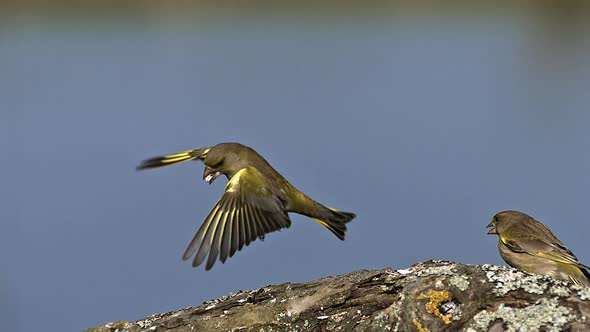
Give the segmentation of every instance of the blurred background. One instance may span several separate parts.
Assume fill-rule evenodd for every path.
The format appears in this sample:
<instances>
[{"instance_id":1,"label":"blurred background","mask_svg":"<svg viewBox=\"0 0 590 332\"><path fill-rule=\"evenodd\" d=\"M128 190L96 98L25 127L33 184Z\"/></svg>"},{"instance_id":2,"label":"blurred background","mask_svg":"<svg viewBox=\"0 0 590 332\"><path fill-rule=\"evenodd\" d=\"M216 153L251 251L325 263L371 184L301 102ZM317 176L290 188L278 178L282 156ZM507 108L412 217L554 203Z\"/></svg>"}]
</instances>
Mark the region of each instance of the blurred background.
<instances>
[{"instance_id":1,"label":"blurred background","mask_svg":"<svg viewBox=\"0 0 590 332\"><path fill-rule=\"evenodd\" d=\"M504 264L498 253L495 236L487 236L485 227L496 211L519 209L548 224L583 262L589 263L590 165L590 4L582 1L535 1L490 3L415 1L313 2L230 1L221 7L214 1L80 2L69 1L33 2L2 1L0 15L0 140L2 144L0 262L0 313L5 331L78 331L111 321L139 319L153 313L178 309L235 292L283 282L302 282L359 269L406 268L418 261L442 259L474 264ZM134 168L143 158L234 140L253 147L296 186L321 203L357 213L344 243L307 218L291 214L292 228L266 236L208 273L179 259L193 234L222 193L226 180L217 180L211 187L201 181L202 164L195 162L139 173Z\"/></svg>"}]
</instances>

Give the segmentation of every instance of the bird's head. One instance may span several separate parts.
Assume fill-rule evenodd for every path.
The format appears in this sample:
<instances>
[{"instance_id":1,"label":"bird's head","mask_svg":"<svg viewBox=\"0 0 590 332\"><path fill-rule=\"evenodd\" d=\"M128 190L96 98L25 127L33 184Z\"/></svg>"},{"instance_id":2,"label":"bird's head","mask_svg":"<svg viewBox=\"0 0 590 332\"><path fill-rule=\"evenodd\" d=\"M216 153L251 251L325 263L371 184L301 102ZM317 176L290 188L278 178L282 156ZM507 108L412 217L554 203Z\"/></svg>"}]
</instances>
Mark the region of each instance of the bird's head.
<instances>
[{"instance_id":1,"label":"bird's head","mask_svg":"<svg viewBox=\"0 0 590 332\"><path fill-rule=\"evenodd\" d=\"M518 211L504 211L498 213L494 215L491 222L485 228L490 228L486 234L494 234L499 235L503 233L507 229L513 225L519 223L524 222L533 218L526 214Z\"/></svg>"},{"instance_id":2,"label":"bird's head","mask_svg":"<svg viewBox=\"0 0 590 332\"><path fill-rule=\"evenodd\" d=\"M225 175L229 179L243 167L243 161L240 157L239 148L238 144L227 143L223 143L215 146L210 149L203 160L205 167L203 175L203 180L210 184L218 177L221 175Z\"/></svg>"}]
</instances>

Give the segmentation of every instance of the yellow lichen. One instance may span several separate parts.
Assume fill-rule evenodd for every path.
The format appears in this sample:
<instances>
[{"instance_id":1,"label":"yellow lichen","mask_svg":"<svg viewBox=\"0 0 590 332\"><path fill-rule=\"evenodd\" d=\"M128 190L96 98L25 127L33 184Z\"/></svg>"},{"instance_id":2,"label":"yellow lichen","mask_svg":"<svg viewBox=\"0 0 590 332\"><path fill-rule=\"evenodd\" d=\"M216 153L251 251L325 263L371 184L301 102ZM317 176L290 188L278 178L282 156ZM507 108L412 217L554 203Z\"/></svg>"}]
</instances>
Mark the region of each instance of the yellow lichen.
<instances>
[{"instance_id":1,"label":"yellow lichen","mask_svg":"<svg viewBox=\"0 0 590 332\"><path fill-rule=\"evenodd\" d=\"M440 312L438 308L442 303L447 302L451 300L451 298L448 291L444 290L443 291L429 290L426 294L422 293L418 296L418 299L427 299L430 301L425 304L426 309L428 313L433 314L438 317L442 319L445 324L450 324L452 316L451 314L444 315Z\"/></svg>"},{"instance_id":2,"label":"yellow lichen","mask_svg":"<svg viewBox=\"0 0 590 332\"><path fill-rule=\"evenodd\" d=\"M412 321L415 327L417 328L418 332L430 332L430 330L422 325L418 320L415 319Z\"/></svg>"}]
</instances>

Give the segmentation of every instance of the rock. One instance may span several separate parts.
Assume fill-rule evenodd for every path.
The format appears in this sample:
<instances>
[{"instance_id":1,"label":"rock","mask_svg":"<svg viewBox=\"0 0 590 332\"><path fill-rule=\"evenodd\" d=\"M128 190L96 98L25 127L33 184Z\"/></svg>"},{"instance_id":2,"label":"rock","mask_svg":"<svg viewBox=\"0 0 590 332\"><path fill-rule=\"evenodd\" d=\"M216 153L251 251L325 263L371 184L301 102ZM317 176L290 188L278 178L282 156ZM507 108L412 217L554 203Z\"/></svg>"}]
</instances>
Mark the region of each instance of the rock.
<instances>
[{"instance_id":1,"label":"rock","mask_svg":"<svg viewBox=\"0 0 590 332\"><path fill-rule=\"evenodd\" d=\"M302 284L281 284L235 294L207 302L199 306L151 316L139 321L111 323L87 330L91 332L120 331L327 331L498 331L590 331L590 288L574 285L544 276L534 275L514 269L490 265L468 265L443 261L429 261L424 263L418 263L405 270L366 270L352 272L344 275L328 277Z\"/></svg>"}]
</instances>

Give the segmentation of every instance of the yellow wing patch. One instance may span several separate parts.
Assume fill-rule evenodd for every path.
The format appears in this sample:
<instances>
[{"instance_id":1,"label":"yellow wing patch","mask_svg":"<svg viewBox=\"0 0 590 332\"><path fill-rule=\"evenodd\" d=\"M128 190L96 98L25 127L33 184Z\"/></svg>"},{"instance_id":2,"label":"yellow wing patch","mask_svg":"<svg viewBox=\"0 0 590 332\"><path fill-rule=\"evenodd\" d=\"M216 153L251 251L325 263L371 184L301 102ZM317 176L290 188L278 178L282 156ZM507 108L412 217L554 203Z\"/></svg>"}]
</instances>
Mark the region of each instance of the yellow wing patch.
<instances>
[{"instance_id":1,"label":"yellow wing patch","mask_svg":"<svg viewBox=\"0 0 590 332\"><path fill-rule=\"evenodd\" d=\"M226 193L227 192L235 192L239 190L240 180L241 176L245 173L248 168L244 168L240 170L229 180L225 188Z\"/></svg>"},{"instance_id":2,"label":"yellow wing patch","mask_svg":"<svg viewBox=\"0 0 590 332\"><path fill-rule=\"evenodd\" d=\"M502 236L499 237L501 242L505 245L507 245L507 240Z\"/></svg>"}]
</instances>

